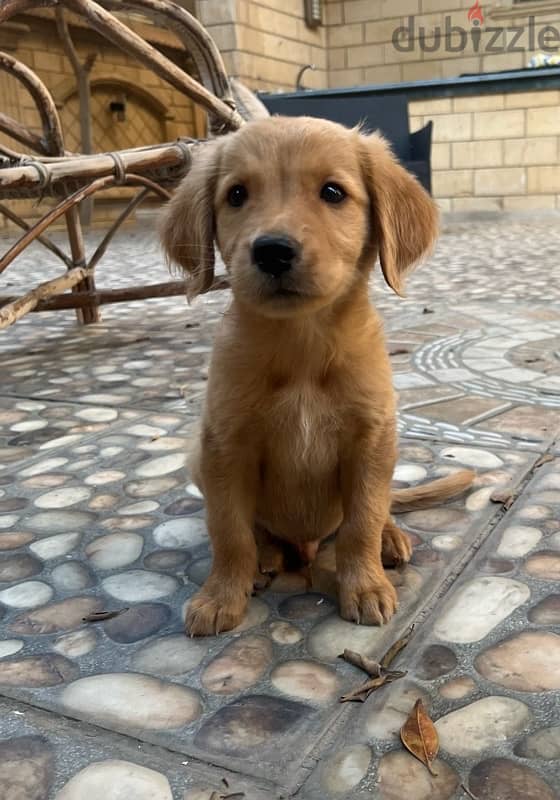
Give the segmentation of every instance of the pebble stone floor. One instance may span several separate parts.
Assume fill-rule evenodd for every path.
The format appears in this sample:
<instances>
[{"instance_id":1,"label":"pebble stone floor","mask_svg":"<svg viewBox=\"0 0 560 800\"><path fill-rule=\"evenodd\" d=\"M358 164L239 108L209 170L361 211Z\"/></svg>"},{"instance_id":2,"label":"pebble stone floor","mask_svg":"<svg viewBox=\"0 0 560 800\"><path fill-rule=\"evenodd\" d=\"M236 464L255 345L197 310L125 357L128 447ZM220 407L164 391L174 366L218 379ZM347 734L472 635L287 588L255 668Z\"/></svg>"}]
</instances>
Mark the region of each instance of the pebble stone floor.
<instances>
[{"instance_id":1,"label":"pebble stone floor","mask_svg":"<svg viewBox=\"0 0 560 800\"><path fill-rule=\"evenodd\" d=\"M407 299L392 297L376 275L371 290L384 316L400 405L401 450L394 483L404 487L469 465L479 474L469 495L438 508L399 516L415 544L411 565L391 574L402 601L398 615L384 628L357 627L338 619L333 594L332 550L324 547L309 576L290 574L277 577L270 590L252 599L246 622L230 634L196 641L183 636L182 607L208 573L209 557L202 501L185 473L184 456L193 440L204 391L213 330L229 300L226 291L205 297L188 309L182 297L105 307L101 325L78 329L71 312L30 316L0 335L0 800L213 800L230 795L247 800L377 798L384 800L449 800L473 796L481 800L552 800L560 795L560 408L560 231L557 218L446 223L435 256L410 279ZM115 286L166 279L158 242L147 220L122 234L99 269L99 285ZM336 657L346 647L378 658L415 621L415 636L394 664L408 675L372 695L366 704L339 704L339 696L363 681L363 674ZM397 733L418 696L425 699L442 743L434 777L401 747ZM48 252L35 248L4 275L10 291L26 287L26 276L49 278L59 270ZM94 611L127 610L104 623L83 623ZM514 499L509 509L491 499L497 491Z\"/></svg>"}]
</instances>

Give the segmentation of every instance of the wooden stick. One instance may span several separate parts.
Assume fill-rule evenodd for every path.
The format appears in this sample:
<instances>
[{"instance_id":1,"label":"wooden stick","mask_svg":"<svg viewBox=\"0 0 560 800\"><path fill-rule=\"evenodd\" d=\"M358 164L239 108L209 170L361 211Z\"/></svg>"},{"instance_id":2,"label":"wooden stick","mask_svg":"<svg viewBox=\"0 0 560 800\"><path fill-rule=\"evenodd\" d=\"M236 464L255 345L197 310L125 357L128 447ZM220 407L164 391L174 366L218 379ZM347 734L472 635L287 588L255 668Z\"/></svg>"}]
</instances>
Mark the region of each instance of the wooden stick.
<instances>
[{"instance_id":1,"label":"wooden stick","mask_svg":"<svg viewBox=\"0 0 560 800\"><path fill-rule=\"evenodd\" d=\"M60 293L82 281L88 276L88 271L84 268L77 268L69 271L64 275L41 284L17 300L5 306L0 309L0 330L7 328L34 308L40 300Z\"/></svg>"},{"instance_id":2,"label":"wooden stick","mask_svg":"<svg viewBox=\"0 0 560 800\"><path fill-rule=\"evenodd\" d=\"M4 255L0 260L0 275L18 255L51 224L77 204L90 195L97 191L117 185L116 179L111 175L94 181L84 188L80 189L61 202L26 232ZM168 196L167 192L149 179L139 175L131 174L126 176L125 185L138 185L147 186L164 198Z\"/></svg>"},{"instance_id":3,"label":"wooden stick","mask_svg":"<svg viewBox=\"0 0 560 800\"><path fill-rule=\"evenodd\" d=\"M85 156L74 156L48 161L38 160L42 169L38 169L29 163L18 166L0 169L0 198L13 196L18 198L48 195L63 195L96 179L115 175L115 159L108 153ZM183 139L179 143L167 143L150 147L141 147L122 151L118 153L126 173L161 175L161 181L170 184L175 183L185 174L191 163L190 152L201 144L195 140ZM48 186L41 174L48 175Z\"/></svg>"},{"instance_id":4,"label":"wooden stick","mask_svg":"<svg viewBox=\"0 0 560 800\"><path fill-rule=\"evenodd\" d=\"M37 312L44 312L56 310L79 308L94 300L99 305L104 305L125 302L129 302L161 297L186 295L185 282L180 280L137 287L131 287L109 290L97 290L92 294L88 293L64 294L41 301L32 311ZM213 283L208 292L217 291L229 288L229 284L227 280L220 278ZM15 301L18 297L8 296L0 296L0 307Z\"/></svg>"},{"instance_id":5,"label":"wooden stick","mask_svg":"<svg viewBox=\"0 0 560 800\"><path fill-rule=\"evenodd\" d=\"M93 255L88 262L88 269L93 270L105 253L110 242L124 221L145 198L151 192L150 188L146 187L135 195L115 220L96 249Z\"/></svg>"},{"instance_id":6,"label":"wooden stick","mask_svg":"<svg viewBox=\"0 0 560 800\"><path fill-rule=\"evenodd\" d=\"M219 99L145 41L137 34L92 0L65 0L66 7L84 17L95 30L121 49L140 60L145 66L149 66L153 72L161 77L183 94L189 97L208 111L218 117L226 130L235 130L243 124L241 116L233 109Z\"/></svg>"},{"instance_id":7,"label":"wooden stick","mask_svg":"<svg viewBox=\"0 0 560 800\"><path fill-rule=\"evenodd\" d=\"M51 239L46 236L39 235L35 239L64 262L68 268L72 268L72 261ZM0 213L22 229L28 231L31 226L25 221L3 204L0 204Z\"/></svg>"},{"instance_id":8,"label":"wooden stick","mask_svg":"<svg viewBox=\"0 0 560 800\"><path fill-rule=\"evenodd\" d=\"M0 111L0 131L32 150L38 153L45 153L44 143L40 137L25 126Z\"/></svg>"}]
</instances>

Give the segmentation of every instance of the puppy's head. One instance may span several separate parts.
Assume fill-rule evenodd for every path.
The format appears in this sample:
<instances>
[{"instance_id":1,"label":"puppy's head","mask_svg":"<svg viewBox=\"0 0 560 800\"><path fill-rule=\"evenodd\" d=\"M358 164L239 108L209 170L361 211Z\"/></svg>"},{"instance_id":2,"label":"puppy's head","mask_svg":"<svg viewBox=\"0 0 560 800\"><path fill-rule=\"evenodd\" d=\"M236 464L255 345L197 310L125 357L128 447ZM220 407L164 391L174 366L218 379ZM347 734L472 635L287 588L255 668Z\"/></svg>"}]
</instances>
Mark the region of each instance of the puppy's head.
<instances>
[{"instance_id":1,"label":"puppy's head","mask_svg":"<svg viewBox=\"0 0 560 800\"><path fill-rule=\"evenodd\" d=\"M413 176L400 166L381 137L377 135L366 136L332 122L310 118L273 118L250 122L237 132L200 147L192 168L164 212L161 230L163 243L171 260L180 265L190 277L189 292L191 296L207 290L213 280L214 240L221 251L237 299L268 316L292 316L332 304L349 292L379 256L385 280L397 293L401 293L404 275L432 248L437 232L437 207Z\"/></svg>"}]
</instances>

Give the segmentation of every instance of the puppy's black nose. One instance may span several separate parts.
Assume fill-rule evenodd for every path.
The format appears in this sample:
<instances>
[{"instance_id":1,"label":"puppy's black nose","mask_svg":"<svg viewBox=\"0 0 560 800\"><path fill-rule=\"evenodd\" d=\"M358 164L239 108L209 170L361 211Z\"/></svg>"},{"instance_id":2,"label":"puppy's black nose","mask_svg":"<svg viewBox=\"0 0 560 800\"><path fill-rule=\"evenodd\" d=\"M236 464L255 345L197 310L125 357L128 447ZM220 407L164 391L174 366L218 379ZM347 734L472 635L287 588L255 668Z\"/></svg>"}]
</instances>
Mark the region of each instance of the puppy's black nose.
<instances>
[{"instance_id":1,"label":"puppy's black nose","mask_svg":"<svg viewBox=\"0 0 560 800\"><path fill-rule=\"evenodd\" d=\"M296 241L287 236L277 235L262 235L257 238L253 244L252 251L252 258L254 263L262 272L277 277L290 270L299 253L299 247Z\"/></svg>"}]
</instances>

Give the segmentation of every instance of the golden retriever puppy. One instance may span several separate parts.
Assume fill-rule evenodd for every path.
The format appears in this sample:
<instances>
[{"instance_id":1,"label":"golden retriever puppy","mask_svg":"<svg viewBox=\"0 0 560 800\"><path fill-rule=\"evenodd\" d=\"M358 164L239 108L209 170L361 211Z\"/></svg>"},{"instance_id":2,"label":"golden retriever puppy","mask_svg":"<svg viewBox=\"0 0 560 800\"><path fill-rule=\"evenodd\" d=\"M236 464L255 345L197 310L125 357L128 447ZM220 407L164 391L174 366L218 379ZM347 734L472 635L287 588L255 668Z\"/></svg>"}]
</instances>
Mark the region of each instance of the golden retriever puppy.
<instances>
[{"instance_id":1,"label":"golden retriever puppy","mask_svg":"<svg viewBox=\"0 0 560 800\"><path fill-rule=\"evenodd\" d=\"M395 399L382 325L368 298L368 278L378 256L386 283L400 293L405 273L430 250L436 237L438 217L435 204L421 186L396 160L382 138L318 119L273 117L248 123L241 130L200 147L192 168L166 208L161 226L162 240L170 259L186 270L190 296L206 291L213 284L215 240L228 270L233 296L214 345L199 451L192 464L193 478L204 494L213 555L211 574L189 605L185 624L191 635L208 635L235 628L242 620L260 563L280 555L274 541L285 540L309 560L321 540L336 532L336 566L341 617L363 624L381 624L391 618L398 604L395 590L382 565L407 562L412 551L408 537L391 520L391 482L396 459ZM472 473L465 471L426 486L397 492L393 499L401 508L422 506L458 493L472 482Z\"/></svg>"}]
</instances>

